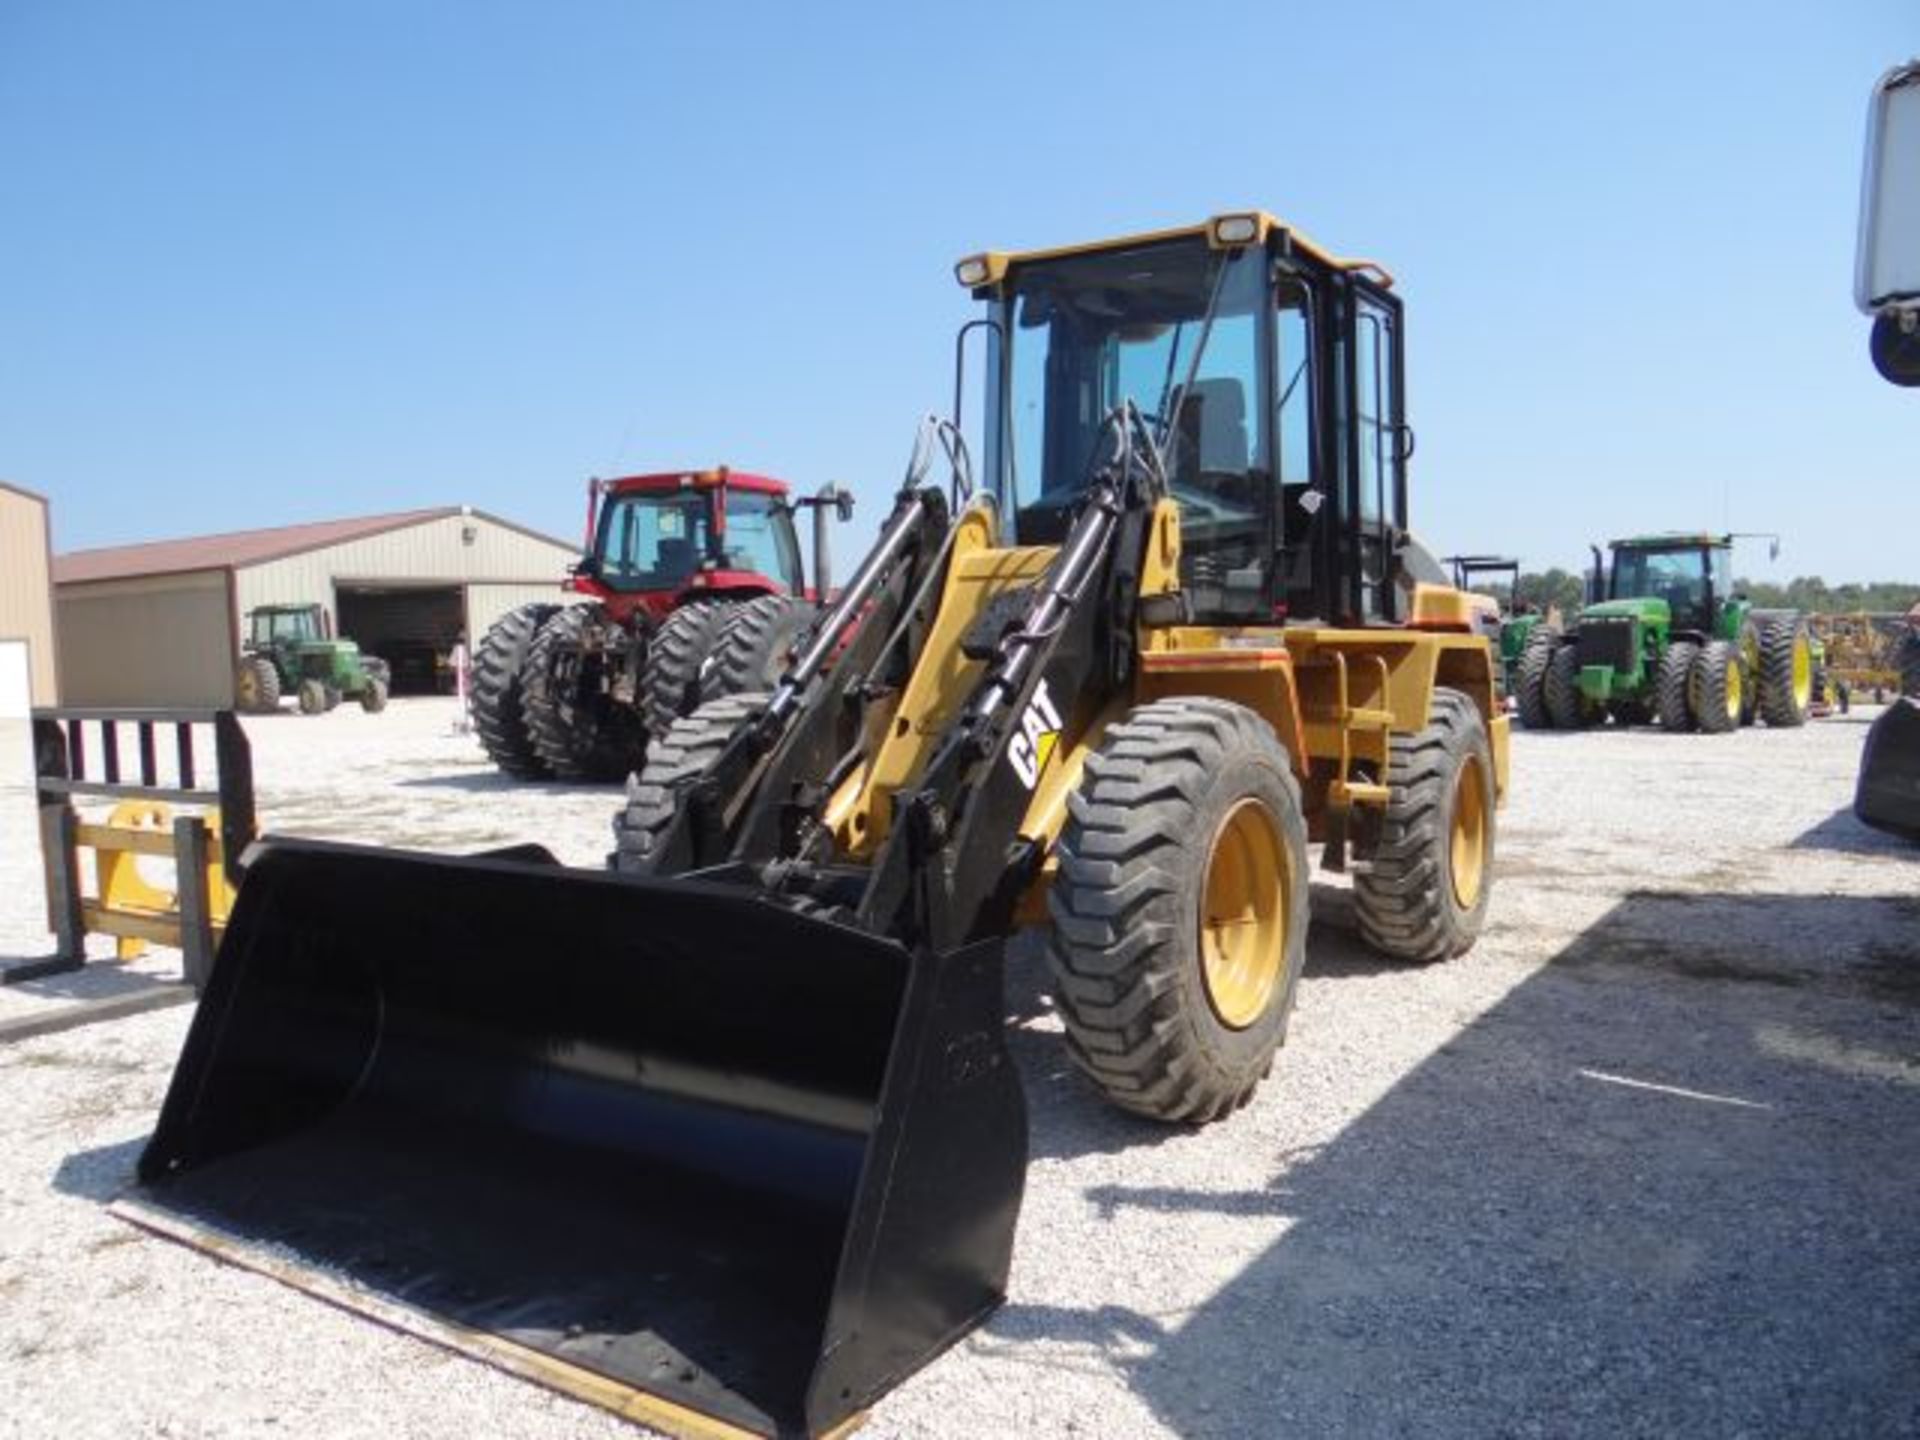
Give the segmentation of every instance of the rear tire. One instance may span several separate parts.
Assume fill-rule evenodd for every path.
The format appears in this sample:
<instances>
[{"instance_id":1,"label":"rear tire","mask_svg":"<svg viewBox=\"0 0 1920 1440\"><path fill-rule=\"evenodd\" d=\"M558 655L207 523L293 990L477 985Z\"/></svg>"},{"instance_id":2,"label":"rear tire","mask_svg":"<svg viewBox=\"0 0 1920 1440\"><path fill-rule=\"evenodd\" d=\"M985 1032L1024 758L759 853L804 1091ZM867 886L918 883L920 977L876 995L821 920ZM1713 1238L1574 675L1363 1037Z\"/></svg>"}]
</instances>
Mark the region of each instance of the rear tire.
<instances>
[{"instance_id":1,"label":"rear tire","mask_svg":"<svg viewBox=\"0 0 1920 1440\"><path fill-rule=\"evenodd\" d=\"M1545 674L1543 689L1544 705L1555 729L1569 730L1584 728L1590 723L1578 682L1580 662L1577 642L1560 646L1553 654Z\"/></svg>"},{"instance_id":2,"label":"rear tire","mask_svg":"<svg viewBox=\"0 0 1920 1440\"><path fill-rule=\"evenodd\" d=\"M1429 722L1418 734L1392 734L1388 782L1392 794L1384 813L1378 845L1368 857L1369 867L1354 876L1355 909L1363 937L1375 949L1397 960L1430 964L1470 950L1483 927L1492 888L1496 814L1492 749L1481 713L1465 693L1438 686L1433 693Z\"/></svg>"},{"instance_id":3,"label":"rear tire","mask_svg":"<svg viewBox=\"0 0 1920 1440\"><path fill-rule=\"evenodd\" d=\"M369 677L359 695L359 701L365 713L378 713L386 707L388 699L388 689L386 683L374 677Z\"/></svg>"},{"instance_id":4,"label":"rear tire","mask_svg":"<svg viewBox=\"0 0 1920 1440\"><path fill-rule=\"evenodd\" d=\"M1694 664L1699 654L1699 645L1686 641L1671 642L1661 660L1657 678L1656 711L1661 728L1676 733L1691 731L1695 724L1690 698Z\"/></svg>"},{"instance_id":5,"label":"rear tire","mask_svg":"<svg viewBox=\"0 0 1920 1440\"><path fill-rule=\"evenodd\" d=\"M324 684L316 679L308 679L300 682L297 691L298 708L302 714L311 716L323 713L329 708L327 690Z\"/></svg>"},{"instance_id":6,"label":"rear tire","mask_svg":"<svg viewBox=\"0 0 1920 1440\"><path fill-rule=\"evenodd\" d=\"M274 713L279 709L282 696L278 671L270 660L261 655L242 660L236 678L236 704L243 712L259 714Z\"/></svg>"},{"instance_id":7,"label":"rear tire","mask_svg":"<svg viewBox=\"0 0 1920 1440\"><path fill-rule=\"evenodd\" d=\"M546 778L548 771L531 744L523 709L523 669L527 651L541 625L561 607L553 604L538 603L522 606L505 614L487 631L474 660L469 707L474 727L485 750L500 771L523 780Z\"/></svg>"},{"instance_id":8,"label":"rear tire","mask_svg":"<svg viewBox=\"0 0 1920 1440\"><path fill-rule=\"evenodd\" d=\"M737 607L733 602L705 600L685 604L674 610L649 638L640 686L642 715L647 733L655 738L664 735L676 720L690 713L701 700L701 678L723 624Z\"/></svg>"},{"instance_id":9,"label":"rear tire","mask_svg":"<svg viewBox=\"0 0 1920 1440\"><path fill-rule=\"evenodd\" d=\"M1759 712L1767 725L1792 728L1806 724L1816 687L1810 631L1802 618L1776 619L1763 633L1760 643L1760 663L1758 668Z\"/></svg>"},{"instance_id":10,"label":"rear tire","mask_svg":"<svg viewBox=\"0 0 1920 1440\"><path fill-rule=\"evenodd\" d=\"M1553 728L1553 720L1545 699L1546 676L1556 650L1556 636L1541 629L1530 636L1517 667L1517 677L1514 692L1520 721L1526 729L1543 730Z\"/></svg>"},{"instance_id":11,"label":"rear tire","mask_svg":"<svg viewBox=\"0 0 1920 1440\"><path fill-rule=\"evenodd\" d=\"M699 687L702 704L729 694L772 691L785 671L792 650L813 619L813 607L784 595L767 595L730 608L714 641L713 662L700 674Z\"/></svg>"},{"instance_id":12,"label":"rear tire","mask_svg":"<svg viewBox=\"0 0 1920 1440\"><path fill-rule=\"evenodd\" d=\"M740 693L708 702L672 724L649 743L644 768L628 780L626 802L613 821L615 848L611 859L613 868L624 873L657 874L660 841L677 812L684 792L711 767L735 732L763 708L770 697L764 693Z\"/></svg>"},{"instance_id":13,"label":"rear tire","mask_svg":"<svg viewBox=\"0 0 1920 1440\"><path fill-rule=\"evenodd\" d=\"M607 655L604 645L589 643L595 630L604 630L608 623L603 606L588 604L561 608L543 623L528 647L522 670L522 710L529 742L538 759L556 778L570 780L616 780L627 774L643 758L646 735L637 712L613 702L601 684Z\"/></svg>"},{"instance_id":14,"label":"rear tire","mask_svg":"<svg viewBox=\"0 0 1920 1440\"><path fill-rule=\"evenodd\" d=\"M1284 1035L1304 957L1308 915L1307 835L1300 796L1287 751L1267 722L1243 706L1215 698L1188 697L1144 704L1108 730L1070 799L1051 896L1050 963L1071 1059L1115 1105L1155 1119L1196 1124L1214 1120L1244 1105L1268 1071Z\"/></svg>"},{"instance_id":15,"label":"rear tire","mask_svg":"<svg viewBox=\"0 0 1920 1440\"><path fill-rule=\"evenodd\" d=\"M1703 648L1694 662L1691 689L1691 699L1697 725L1703 733L1716 734L1730 733L1740 728L1743 698L1738 650L1731 642L1711 641Z\"/></svg>"}]
</instances>

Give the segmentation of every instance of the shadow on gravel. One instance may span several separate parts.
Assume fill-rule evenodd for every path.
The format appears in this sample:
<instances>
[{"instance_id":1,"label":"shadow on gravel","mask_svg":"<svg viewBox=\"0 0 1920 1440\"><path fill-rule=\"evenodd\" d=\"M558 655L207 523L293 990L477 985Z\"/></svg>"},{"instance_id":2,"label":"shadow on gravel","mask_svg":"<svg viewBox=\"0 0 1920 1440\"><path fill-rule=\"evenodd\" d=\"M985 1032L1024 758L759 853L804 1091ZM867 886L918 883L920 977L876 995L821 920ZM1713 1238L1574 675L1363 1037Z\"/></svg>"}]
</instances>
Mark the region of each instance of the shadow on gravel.
<instances>
[{"instance_id":1,"label":"shadow on gravel","mask_svg":"<svg viewBox=\"0 0 1920 1440\"><path fill-rule=\"evenodd\" d=\"M1920 1212L1920 902L1900 899L1635 893L1411 1073L1329 1145L1309 1155L1274 1155L1270 1187L1236 1196L1109 1183L1087 1193L1104 1215L1142 1208L1172 1216L1165 1243L1177 1246L1184 1215L1290 1216L1290 1229L1193 1315L1169 1321L1111 1306L1082 1311L1010 1306L987 1332L1010 1341L1043 1337L1098 1349L1167 1427L1184 1436L1301 1434L1806 1435L1905 1433L1920 1422ZM1151 1129L1109 1116L1071 1073L1055 1037L1021 1032L1015 1046L1029 1086L1036 1156L1151 1142Z\"/></svg>"},{"instance_id":2,"label":"shadow on gravel","mask_svg":"<svg viewBox=\"0 0 1920 1440\"><path fill-rule=\"evenodd\" d=\"M1859 821L1850 805L1841 808L1791 841L1788 848L1821 850L1845 853L1881 855L1920 861L1920 847L1895 836L1875 830Z\"/></svg>"},{"instance_id":3,"label":"shadow on gravel","mask_svg":"<svg viewBox=\"0 0 1920 1440\"><path fill-rule=\"evenodd\" d=\"M68 1155L60 1164L53 1177L53 1187L62 1193L102 1204L110 1203L131 1189L134 1183L136 1162L148 1139L143 1137Z\"/></svg>"},{"instance_id":4,"label":"shadow on gravel","mask_svg":"<svg viewBox=\"0 0 1920 1440\"><path fill-rule=\"evenodd\" d=\"M478 794L530 793L562 795L614 795L621 792L625 780L594 783L518 779L495 771L485 771L426 776L397 781L400 788L445 789Z\"/></svg>"}]
</instances>

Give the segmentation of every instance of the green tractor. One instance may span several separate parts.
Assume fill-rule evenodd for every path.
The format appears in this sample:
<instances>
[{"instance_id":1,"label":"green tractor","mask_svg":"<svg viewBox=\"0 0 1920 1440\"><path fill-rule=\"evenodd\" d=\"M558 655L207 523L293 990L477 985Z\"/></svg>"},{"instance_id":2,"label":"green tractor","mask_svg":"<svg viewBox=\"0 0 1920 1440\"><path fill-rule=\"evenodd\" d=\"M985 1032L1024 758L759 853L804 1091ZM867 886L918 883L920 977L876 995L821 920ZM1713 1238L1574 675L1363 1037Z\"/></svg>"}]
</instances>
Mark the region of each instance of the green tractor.
<instances>
[{"instance_id":1,"label":"green tractor","mask_svg":"<svg viewBox=\"0 0 1920 1440\"><path fill-rule=\"evenodd\" d=\"M1732 535L1670 533L1612 541L1610 568L1595 546L1589 603L1564 635L1537 630L1520 663L1515 692L1521 721L1530 728L1576 729L1610 719L1622 724L1659 723L1665 730L1728 733L1759 718L1774 726L1803 726L1812 708L1814 661L1809 627L1797 611L1759 610L1732 589Z\"/></svg>"},{"instance_id":2,"label":"green tractor","mask_svg":"<svg viewBox=\"0 0 1920 1440\"><path fill-rule=\"evenodd\" d=\"M292 690L302 714L317 714L332 709L344 697L357 699L364 710L372 714L385 708L390 688L390 671L386 661L362 654L354 640L333 637L325 610L318 604L262 606L248 613L249 630L234 680L237 706L247 713L276 713L283 695Z\"/></svg>"},{"instance_id":3,"label":"green tractor","mask_svg":"<svg viewBox=\"0 0 1920 1440\"><path fill-rule=\"evenodd\" d=\"M1481 630L1494 642L1498 659L1498 678L1502 695L1513 696L1521 662L1536 633L1544 636L1558 631L1558 620L1519 599L1520 561L1513 558L1484 555L1456 555L1447 558L1454 588L1491 602L1478 615Z\"/></svg>"}]
</instances>

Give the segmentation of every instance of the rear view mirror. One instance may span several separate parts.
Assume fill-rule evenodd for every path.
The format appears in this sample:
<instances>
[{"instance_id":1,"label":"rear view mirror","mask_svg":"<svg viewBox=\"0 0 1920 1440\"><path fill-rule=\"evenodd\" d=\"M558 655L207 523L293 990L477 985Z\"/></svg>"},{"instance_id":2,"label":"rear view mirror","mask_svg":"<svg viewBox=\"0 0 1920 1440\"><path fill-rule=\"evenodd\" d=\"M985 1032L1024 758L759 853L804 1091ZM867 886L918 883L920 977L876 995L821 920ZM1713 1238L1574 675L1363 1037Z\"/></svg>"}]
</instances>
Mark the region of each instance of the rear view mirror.
<instances>
[{"instance_id":1,"label":"rear view mirror","mask_svg":"<svg viewBox=\"0 0 1920 1440\"><path fill-rule=\"evenodd\" d=\"M835 499L836 514L839 521L845 523L852 519L854 511L854 495L849 491L842 489L837 492Z\"/></svg>"},{"instance_id":2,"label":"rear view mirror","mask_svg":"<svg viewBox=\"0 0 1920 1440\"><path fill-rule=\"evenodd\" d=\"M1869 352L1877 369L1894 384L1920 386L1920 60L1890 69L1875 86L1869 105L1855 274L1855 302L1862 311L1875 317Z\"/></svg>"}]
</instances>

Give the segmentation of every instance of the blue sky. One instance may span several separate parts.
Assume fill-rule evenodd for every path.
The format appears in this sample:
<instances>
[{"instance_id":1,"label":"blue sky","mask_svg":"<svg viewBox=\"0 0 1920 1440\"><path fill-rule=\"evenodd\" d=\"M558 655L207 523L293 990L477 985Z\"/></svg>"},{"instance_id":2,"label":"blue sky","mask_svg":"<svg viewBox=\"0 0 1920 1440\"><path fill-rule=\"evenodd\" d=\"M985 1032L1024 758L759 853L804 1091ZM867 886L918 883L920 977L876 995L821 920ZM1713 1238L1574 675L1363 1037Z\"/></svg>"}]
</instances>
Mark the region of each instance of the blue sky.
<instances>
[{"instance_id":1,"label":"blue sky","mask_svg":"<svg viewBox=\"0 0 1920 1440\"><path fill-rule=\"evenodd\" d=\"M1263 205L1337 249L1377 257L1397 272L1408 310L1415 528L1436 547L1514 550L1535 564L1580 562L1589 537L1701 525L1785 531L1781 560L1748 551L1752 575L1913 579L1920 399L1875 377L1849 289L1865 96L1881 70L1920 51L1920 9L1907 0L1807 3L1051 5L496 3L133 4L0 0L0 477L51 495L59 549L464 501L572 537L585 476L717 462L855 488L863 509L845 548L864 544L904 461L917 415L948 403L953 329L973 312L949 271L962 253L1076 240Z\"/></svg>"}]
</instances>

